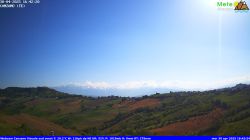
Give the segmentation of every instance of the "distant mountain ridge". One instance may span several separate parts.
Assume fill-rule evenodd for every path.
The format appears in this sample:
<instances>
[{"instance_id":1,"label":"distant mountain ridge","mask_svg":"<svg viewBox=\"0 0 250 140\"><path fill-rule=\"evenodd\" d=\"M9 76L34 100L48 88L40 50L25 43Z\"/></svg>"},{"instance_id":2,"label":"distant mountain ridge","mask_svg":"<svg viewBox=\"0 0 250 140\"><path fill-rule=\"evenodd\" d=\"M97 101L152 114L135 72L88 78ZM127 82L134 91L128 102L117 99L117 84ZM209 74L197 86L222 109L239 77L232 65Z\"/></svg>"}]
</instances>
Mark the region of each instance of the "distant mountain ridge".
<instances>
[{"instance_id":1,"label":"distant mountain ridge","mask_svg":"<svg viewBox=\"0 0 250 140\"><path fill-rule=\"evenodd\" d=\"M118 96L122 96L137 97L145 95L149 95L157 92L164 93L172 91L177 91L177 89L163 88L153 88L147 87L131 89L127 89L109 88L104 89L96 88L92 88L80 86L70 85L65 86L53 87L52 88L62 92L81 95L97 97L100 96L112 96L110 95Z\"/></svg>"},{"instance_id":2,"label":"distant mountain ridge","mask_svg":"<svg viewBox=\"0 0 250 140\"><path fill-rule=\"evenodd\" d=\"M114 88L112 89L107 89L103 94L104 90L99 89L93 90L94 89L83 88L75 87L75 89L71 86L65 86L63 87L57 87L53 88L47 87L8 87L4 89L0 89L3 93L8 92L18 93L20 96L20 93L26 94L32 96L36 95L35 94L39 95L48 96L57 96L61 94L61 96L67 96L74 95L79 96L77 95L96 97L101 96L99 97L112 96L119 96L114 93L118 90ZM148 88L144 89L130 90L124 90L120 91L120 93L122 92L124 96L121 95L121 97L142 97L140 96L151 95L157 93L162 93L162 94L166 93L177 92L201 92L199 91L191 91L177 90L173 90L161 88ZM232 91L246 89L250 89L250 85L248 84L243 84L241 83L231 87L222 88L211 90L204 91L202 92L219 91ZM136 96L128 96L130 95L134 95L134 93L140 93L140 95ZM48 95L51 93L53 95ZM127 92L127 96L126 95Z\"/></svg>"}]
</instances>

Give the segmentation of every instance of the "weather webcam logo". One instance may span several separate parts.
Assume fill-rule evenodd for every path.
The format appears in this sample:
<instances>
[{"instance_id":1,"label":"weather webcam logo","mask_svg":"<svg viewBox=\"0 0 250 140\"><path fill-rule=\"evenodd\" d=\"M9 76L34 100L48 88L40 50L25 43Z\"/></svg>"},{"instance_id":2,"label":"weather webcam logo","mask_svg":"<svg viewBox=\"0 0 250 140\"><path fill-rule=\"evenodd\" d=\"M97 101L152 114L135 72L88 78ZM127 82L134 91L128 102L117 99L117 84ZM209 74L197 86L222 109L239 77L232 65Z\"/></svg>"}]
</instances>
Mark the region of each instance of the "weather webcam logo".
<instances>
[{"instance_id":1,"label":"weather webcam logo","mask_svg":"<svg viewBox=\"0 0 250 140\"><path fill-rule=\"evenodd\" d=\"M231 1L217 1L217 6L218 10L227 11L231 11L233 10L237 12L239 11L244 12L248 12L249 10L248 6L246 2L241 0L242 1L233 1L235 2Z\"/></svg>"},{"instance_id":2,"label":"weather webcam logo","mask_svg":"<svg viewBox=\"0 0 250 140\"><path fill-rule=\"evenodd\" d=\"M244 2L242 1L238 2L235 2L234 7L235 5L235 9L233 10L249 10L249 9L245 1Z\"/></svg>"}]
</instances>

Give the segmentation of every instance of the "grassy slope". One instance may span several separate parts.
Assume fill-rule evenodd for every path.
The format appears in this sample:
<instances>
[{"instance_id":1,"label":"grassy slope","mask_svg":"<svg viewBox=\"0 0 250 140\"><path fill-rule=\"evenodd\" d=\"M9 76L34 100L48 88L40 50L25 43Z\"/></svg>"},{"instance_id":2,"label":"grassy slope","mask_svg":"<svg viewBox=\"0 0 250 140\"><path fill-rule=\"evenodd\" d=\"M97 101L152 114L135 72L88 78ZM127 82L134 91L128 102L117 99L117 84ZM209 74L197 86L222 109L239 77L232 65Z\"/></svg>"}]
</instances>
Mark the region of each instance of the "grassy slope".
<instances>
[{"instance_id":1,"label":"grassy slope","mask_svg":"<svg viewBox=\"0 0 250 140\"><path fill-rule=\"evenodd\" d=\"M55 131L57 135L78 135L80 134L74 131L75 130L66 129L61 126L47 120L34 116L29 115L27 114L7 115L5 115L1 114L0 119L0 127L2 131L0 133L2 135L47 135L49 134L51 130Z\"/></svg>"},{"instance_id":2,"label":"grassy slope","mask_svg":"<svg viewBox=\"0 0 250 140\"><path fill-rule=\"evenodd\" d=\"M219 91L193 92L162 94L157 94L150 96L146 96L142 98L131 98L109 97L101 98L97 99L79 96L65 94L46 88L33 88L29 89L15 88L10 88L0 91L0 135L47 135L51 129L58 135L145 135L158 134L153 131L162 128L167 128L176 124L181 126L186 124L193 126L189 121L190 118L203 118L204 115L206 120L212 120L212 124L203 128L191 132L183 130L186 135L250 135L250 87L246 88L234 90L230 89ZM223 115L214 119L213 115L207 115L216 108L223 109ZM163 134L170 134L168 131L160 133Z\"/></svg>"},{"instance_id":3,"label":"grassy slope","mask_svg":"<svg viewBox=\"0 0 250 140\"><path fill-rule=\"evenodd\" d=\"M219 129L218 133L221 135L249 135L250 133L250 117L245 118L247 119L240 120L238 121L225 124Z\"/></svg>"}]
</instances>

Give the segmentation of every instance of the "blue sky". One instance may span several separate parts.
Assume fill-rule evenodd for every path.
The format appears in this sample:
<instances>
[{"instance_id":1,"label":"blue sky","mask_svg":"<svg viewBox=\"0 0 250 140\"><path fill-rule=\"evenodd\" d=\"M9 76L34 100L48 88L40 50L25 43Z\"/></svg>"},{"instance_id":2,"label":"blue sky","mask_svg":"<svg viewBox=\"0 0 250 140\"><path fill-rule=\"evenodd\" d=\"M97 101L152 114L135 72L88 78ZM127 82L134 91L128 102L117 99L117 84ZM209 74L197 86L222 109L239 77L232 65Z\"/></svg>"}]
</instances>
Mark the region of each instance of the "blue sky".
<instances>
[{"instance_id":1,"label":"blue sky","mask_svg":"<svg viewBox=\"0 0 250 140\"><path fill-rule=\"evenodd\" d=\"M250 29L250 13L237 13L233 11L217 11L215 0L178 0L174 1L160 0L77 0L73 1L65 0L41 0L41 4L21 9L0 9L0 66L0 88L11 86L57 86L71 84L76 84L100 88L115 87L142 87L143 85L161 87L208 88L242 82L250 82L250 47L249 43Z\"/></svg>"}]
</instances>

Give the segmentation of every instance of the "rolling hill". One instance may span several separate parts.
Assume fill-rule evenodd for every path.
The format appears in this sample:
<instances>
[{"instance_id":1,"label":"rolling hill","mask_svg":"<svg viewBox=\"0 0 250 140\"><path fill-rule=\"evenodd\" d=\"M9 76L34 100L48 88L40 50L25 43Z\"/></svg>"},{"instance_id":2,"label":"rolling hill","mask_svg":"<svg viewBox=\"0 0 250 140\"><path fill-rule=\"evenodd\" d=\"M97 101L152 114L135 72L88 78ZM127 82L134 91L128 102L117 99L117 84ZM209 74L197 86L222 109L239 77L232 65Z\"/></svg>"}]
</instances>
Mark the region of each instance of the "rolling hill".
<instances>
[{"instance_id":1,"label":"rolling hill","mask_svg":"<svg viewBox=\"0 0 250 140\"><path fill-rule=\"evenodd\" d=\"M78 95L74 95L60 92L46 87L26 88L11 87L0 90L0 135L49 135L52 130L57 135L250 135L250 85L239 84L234 87L207 91L201 92L197 91L173 92L163 94L157 93L149 96L135 97L120 97L116 96L98 97L97 98Z\"/></svg>"}]
</instances>

